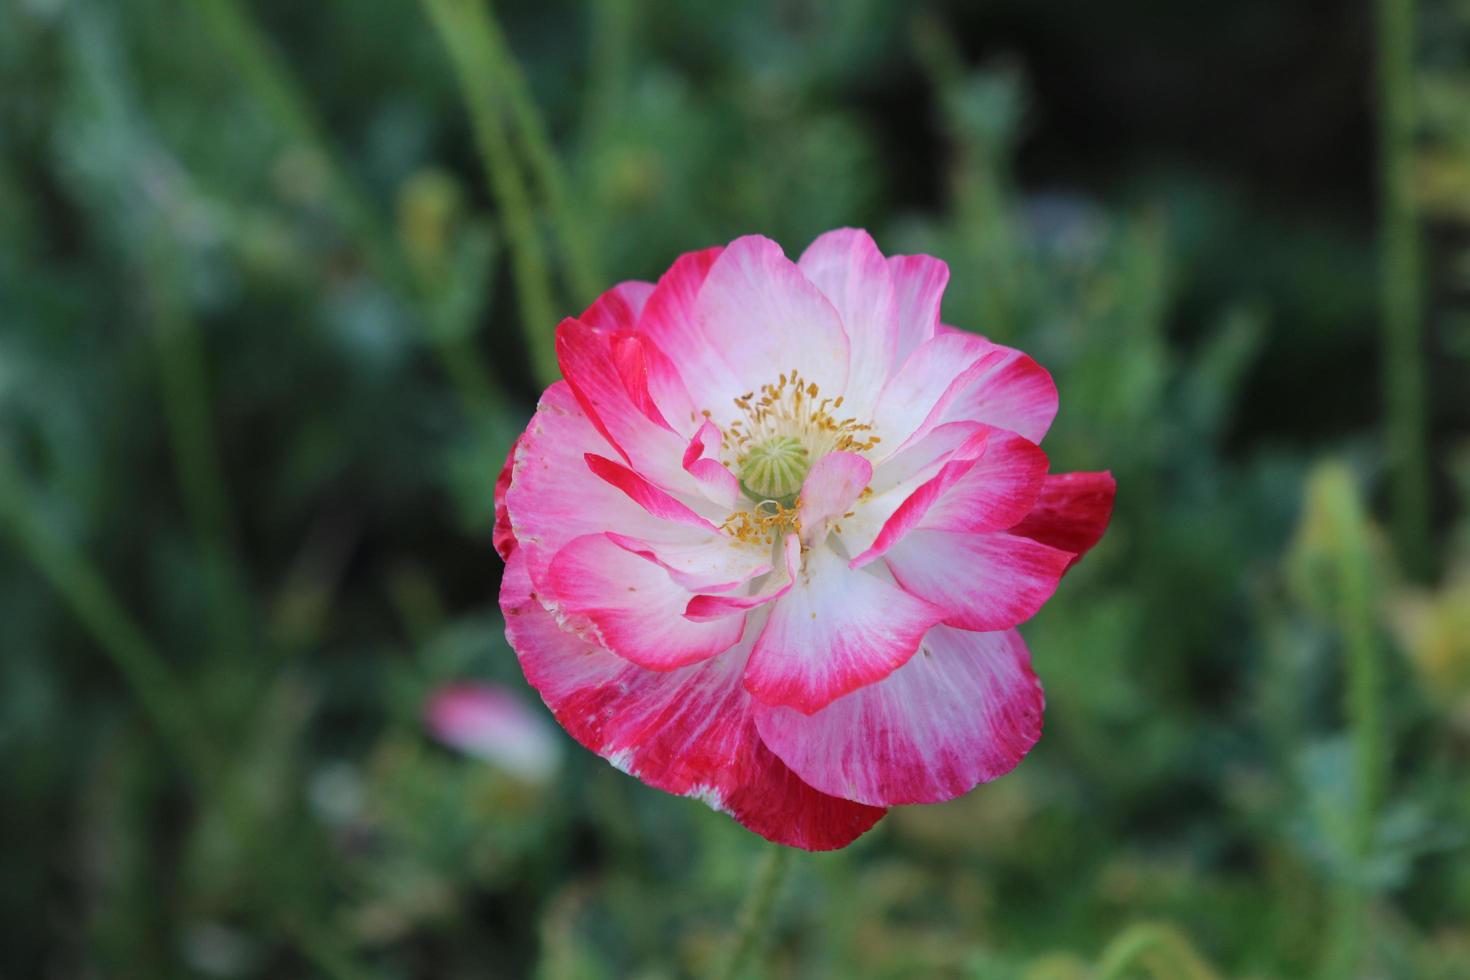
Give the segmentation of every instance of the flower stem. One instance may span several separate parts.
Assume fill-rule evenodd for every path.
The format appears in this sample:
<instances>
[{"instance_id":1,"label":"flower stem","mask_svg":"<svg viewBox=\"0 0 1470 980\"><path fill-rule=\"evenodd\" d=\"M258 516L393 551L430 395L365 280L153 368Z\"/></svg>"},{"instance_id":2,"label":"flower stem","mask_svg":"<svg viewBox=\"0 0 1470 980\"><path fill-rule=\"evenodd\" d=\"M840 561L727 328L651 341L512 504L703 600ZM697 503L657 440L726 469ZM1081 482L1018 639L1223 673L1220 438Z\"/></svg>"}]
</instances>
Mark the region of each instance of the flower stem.
<instances>
[{"instance_id":1,"label":"flower stem","mask_svg":"<svg viewBox=\"0 0 1470 980\"><path fill-rule=\"evenodd\" d=\"M560 377L554 347L555 308L549 269L524 175L514 156L506 128L502 102L511 97L500 62L495 30L483 5L469 0L422 0L426 10L450 56L464 98L490 190L501 215L510 245L512 268L522 328L538 383L545 387Z\"/></svg>"},{"instance_id":2,"label":"flower stem","mask_svg":"<svg viewBox=\"0 0 1470 980\"><path fill-rule=\"evenodd\" d=\"M1414 0L1376 0L1380 208L1380 250L1379 263L1387 421L1386 442L1392 480L1392 525L1398 554L1411 576L1423 579L1429 572L1428 478L1425 388L1422 347L1421 258L1414 199Z\"/></svg>"},{"instance_id":3,"label":"flower stem","mask_svg":"<svg viewBox=\"0 0 1470 980\"><path fill-rule=\"evenodd\" d=\"M529 171L544 195L550 218L563 251L564 270L573 293L580 304L589 305L598 295L602 278L583 230L586 223L572 207L562 167L549 138L544 121L531 94L524 75L507 42L491 6L484 3L482 17L477 18L483 31L481 54L505 95Z\"/></svg>"},{"instance_id":4,"label":"flower stem","mask_svg":"<svg viewBox=\"0 0 1470 980\"><path fill-rule=\"evenodd\" d=\"M1215 980L1219 976L1205 961L1185 936L1173 926L1156 923L1141 923L1125 929L1105 948L1096 976L1098 980L1117 980L1128 975L1135 966L1146 965L1153 976L1175 980Z\"/></svg>"},{"instance_id":5,"label":"flower stem","mask_svg":"<svg viewBox=\"0 0 1470 980\"><path fill-rule=\"evenodd\" d=\"M142 277L152 316L152 338L176 475L201 556L216 655L239 654L250 633L250 605L244 582L224 474L210 416L207 368L198 325L191 315L179 279L178 259L167 228L160 227L143 250Z\"/></svg>"},{"instance_id":6,"label":"flower stem","mask_svg":"<svg viewBox=\"0 0 1470 980\"><path fill-rule=\"evenodd\" d=\"M746 896L738 918L736 936L722 968L716 975L722 980L736 980L743 972L768 933L772 909L790 863L790 849L782 846L772 846L767 851L757 871L755 880Z\"/></svg>"},{"instance_id":7,"label":"flower stem","mask_svg":"<svg viewBox=\"0 0 1470 980\"><path fill-rule=\"evenodd\" d=\"M1324 977L1351 976L1357 972L1364 944L1369 886L1364 879L1365 865L1370 857L1376 835L1378 812L1387 776L1388 751L1382 715L1382 663L1373 615L1372 559L1362 504L1350 473L1336 465L1323 473L1325 500L1337 544L1335 606L1338 631L1346 653L1345 709L1351 729L1354 768L1351 855L1353 863L1332 894L1332 923L1322 971Z\"/></svg>"}]
</instances>

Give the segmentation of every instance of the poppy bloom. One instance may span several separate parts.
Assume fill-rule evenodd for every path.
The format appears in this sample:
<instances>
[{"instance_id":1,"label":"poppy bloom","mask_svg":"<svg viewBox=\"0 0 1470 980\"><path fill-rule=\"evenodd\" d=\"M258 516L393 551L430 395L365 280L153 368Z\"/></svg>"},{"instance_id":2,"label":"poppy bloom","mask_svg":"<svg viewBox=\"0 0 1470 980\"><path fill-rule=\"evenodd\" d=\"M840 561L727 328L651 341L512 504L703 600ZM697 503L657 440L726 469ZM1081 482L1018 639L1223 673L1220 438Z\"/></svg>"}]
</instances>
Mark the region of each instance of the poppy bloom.
<instances>
[{"instance_id":1,"label":"poppy bloom","mask_svg":"<svg viewBox=\"0 0 1470 980\"><path fill-rule=\"evenodd\" d=\"M1024 354L938 322L948 266L928 256L883 256L866 233L848 228L823 235L793 264L775 243L755 235L679 258L657 283L623 282L557 330L556 348L565 380L548 387L496 485L496 548L507 563L500 597L509 639L528 679L572 736L619 768L662 790L696 798L773 841L814 850L843 847L872 826L890 805L946 801L1012 769L1039 738L1044 697L1017 627L1049 599L1066 569L1101 537L1111 512L1114 484L1108 473L1050 475L1039 444L1058 408L1050 375Z\"/></svg>"}]
</instances>

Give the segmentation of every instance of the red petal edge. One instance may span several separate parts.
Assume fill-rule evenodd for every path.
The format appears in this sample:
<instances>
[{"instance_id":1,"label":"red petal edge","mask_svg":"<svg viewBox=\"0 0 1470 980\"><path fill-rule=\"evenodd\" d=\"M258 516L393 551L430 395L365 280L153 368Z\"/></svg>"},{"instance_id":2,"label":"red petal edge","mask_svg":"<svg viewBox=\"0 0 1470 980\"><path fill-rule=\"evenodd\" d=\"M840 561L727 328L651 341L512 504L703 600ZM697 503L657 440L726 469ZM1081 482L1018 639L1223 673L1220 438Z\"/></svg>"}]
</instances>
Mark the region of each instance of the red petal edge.
<instances>
[{"instance_id":1,"label":"red petal edge","mask_svg":"<svg viewBox=\"0 0 1470 980\"><path fill-rule=\"evenodd\" d=\"M524 437L524 433L512 443L505 462L494 486L494 524L492 540L495 551L505 562L509 560L517 545L516 538L509 517L506 501L506 495L511 483L515 456L517 449Z\"/></svg>"},{"instance_id":2,"label":"red petal edge","mask_svg":"<svg viewBox=\"0 0 1470 980\"><path fill-rule=\"evenodd\" d=\"M819 792L801 780L764 745L756 731L752 701L740 686L746 648L738 648L704 663L668 672L646 671L561 631L533 596L523 557L513 551L504 576L500 600L510 641L526 675L561 724L580 743L656 789L697 799L727 814L752 831L776 843L808 850L830 850L845 847L872 827L887 810L856 803Z\"/></svg>"},{"instance_id":3,"label":"red petal edge","mask_svg":"<svg viewBox=\"0 0 1470 980\"><path fill-rule=\"evenodd\" d=\"M1075 555L1068 567L1073 565L1101 539L1109 524L1116 494L1116 482L1111 473L1106 471L1056 474L1048 475L1032 511L1008 532L1071 552Z\"/></svg>"}]
</instances>

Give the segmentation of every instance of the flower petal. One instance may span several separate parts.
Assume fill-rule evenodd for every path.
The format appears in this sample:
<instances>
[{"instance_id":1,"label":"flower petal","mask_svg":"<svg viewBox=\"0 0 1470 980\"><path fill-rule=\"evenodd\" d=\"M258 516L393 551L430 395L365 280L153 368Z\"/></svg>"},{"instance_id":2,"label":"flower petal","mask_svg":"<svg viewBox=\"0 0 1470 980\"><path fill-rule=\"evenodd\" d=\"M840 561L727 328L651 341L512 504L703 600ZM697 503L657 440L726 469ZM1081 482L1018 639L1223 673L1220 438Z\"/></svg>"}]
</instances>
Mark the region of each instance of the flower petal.
<instances>
[{"instance_id":1,"label":"flower petal","mask_svg":"<svg viewBox=\"0 0 1470 980\"><path fill-rule=\"evenodd\" d=\"M1030 513L1018 524L1011 528L1011 533L1035 540L1073 553L1072 565L1099 541L1108 526L1116 493L1116 482L1110 472L1077 472L1048 476Z\"/></svg>"},{"instance_id":2,"label":"flower petal","mask_svg":"<svg viewBox=\"0 0 1470 980\"><path fill-rule=\"evenodd\" d=\"M870 487L872 494L861 495L853 507L853 514L841 522L844 545L850 554L859 554L871 547L886 523L903 503L921 486L938 475L957 450L986 427L979 423L957 422L939 426L907 448L876 465Z\"/></svg>"},{"instance_id":3,"label":"flower petal","mask_svg":"<svg viewBox=\"0 0 1470 980\"><path fill-rule=\"evenodd\" d=\"M633 280L620 283L607 290L576 319L590 327L611 332L630 331L634 329L641 313L655 287L651 283Z\"/></svg>"},{"instance_id":4,"label":"flower petal","mask_svg":"<svg viewBox=\"0 0 1470 980\"><path fill-rule=\"evenodd\" d=\"M510 487L517 448L525 437L524 434L517 438L510 448L505 462L494 486L494 525L492 539L493 547L502 560L508 560L516 545L516 539L510 520L506 503L506 496Z\"/></svg>"},{"instance_id":5,"label":"flower petal","mask_svg":"<svg viewBox=\"0 0 1470 980\"><path fill-rule=\"evenodd\" d=\"M874 425L888 454L895 453L925 433L919 429L939 408L945 399L954 397L953 390L968 369L987 353L986 342L980 338L952 332L932 336L917 347L895 372L883 388L874 408Z\"/></svg>"},{"instance_id":6,"label":"flower petal","mask_svg":"<svg viewBox=\"0 0 1470 980\"><path fill-rule=\"evenodd\" d=\"M596 475L611 485L616 487L651 515L661 519L715 532L719 531L712 523L693 510L687 505L661 489L631 469L604 457L589 453L585 457L586 466Z\"/></svg>"},{"instance_id":7,"label":"flower petal","mask_svg":"<svg viewBox=\"0 0 1470 980\"><path fill-rule=\"evenodd\" d=\"M738 480L718 458L718 452L722 444L723 436L719 428L706 419L691 439L683 455L683 467L700 485L709 499L728 510L734 510L741 494Z\"/></svg>"},{"instance_id":8,"label":"flower petal","mask_svg":"<svg viewBox=\"0 0 1470 980\"><path fill-rule=\"evenodd\" d=\"M912 656L926 630L944 617L941 609L912 595L868 570L854 571L831 548L821 545L808 553L806 563L791 591L777 602L755 644L745 675L745 687L755 698L769 704L788 705L806 713L816 712L843 695L884 678Z\"/></svg>"},{"instance_id":9,"label":"flower petal","mask_svg":"<svg viewBox=\"0 0 1470 980\"><path fill-rule=\"evenodd\" d=\"M620 547L658 565L665 570L674 581L691 592L722 592L731 590L771 570L767 549L760 546L747 545L730 537L690 534L682 540L653 542L607 531L607 537Z\"/></svg>"},{"instance_id":10,"label":"flower petal","mask_svg":"<svg viewBox=\"0 0 1470 980\"><path fill-rule=\"evenodd\" d=\"M849 413L866 419L879 391L896 364L899 328L890 265L866 231L845 227L819 236L800 257L798 267L804 276L820 289L839 314L851 346L851 357L844 399Z\"/></svg>"},{"instance_id":11,"label":"flower petal","mask_svg":"<svg viewBox=\"0 0 1470 980\"><path fill-rule=\"evenodd\" d=\"M682 616L691 594L656 563L623 548L602 533L576 538L557 553L550 566L547 589L541 596L564 625L630 662L654 670L666 670L705 660L729 649L740 640L744 622L738 617L697 624Z\"/></svg>"},{"instance_id":12,"label":"flower petal","mask_svg":"<svg viewBox=\"0 0 1470 980\"><path fill-rule=\"evenodd\" d=\"M829 522L846 514L873 477L873 465L865 458L853 453L839 451L826 454L814 464L803 482L798 501L798 517L802 530L802 540L809 545L825 538Z\"/></svg>"},{"instance_id":13,"label":"flower petal","mask_svg":"<svg viewBox=\"0 0 1470 980\"><path fill-rule=\"evenodd\" d=\"M630 397L643 414L656 424L670 428L685 437L694 429L699 419L682 378L670 359L647 336L637 333L622 333L612 339L612 353L616 368Z\"/></svg>"},{"instance_id":14,"label":"flower petal","mask_svg":"<svg viewBox=\"0 0 1470 980\"><path fill-rule=\"evenodd\" d=\"M1015 432L1036 443L1041 443L1058 411L1058 393L1050 373L1022 351L988 342L990 350L966 375L935 421L940 422L964 419L977 420Z\"/></svg>"},{"instance_id":15,"label":"flower petal","mask_svg":"<svg viewBox=\"0 0 1470 980\"><path fill-rule=\"evenodd\" d=\"M697 298L711 268L723 252L723 246L681 255L660 279L644 308L638 324L639 333L648 338L677 370L687 391L700 392L702 403L708 403L707 393L713 390L723 391L740 385L719 353L706 342L695 312ZM672 420L669 407L664 417ZM656 384L650 380L656 396Z\"/></svg>"},{"instance_id":16,"label":"flower petal","mask_svg":"<svg viewBox=\"0 0 1470 980\"><path fill-rule=\"evenodd\" d=\"M860 689L811 716L789 708L760 706L756 710L757 724L763 741L804 780L823 791L874 805L929 803L951 799L1014 768L1040 737L1044 698L1023 640L1016 631L977 633L940 627L929 631L918 654L882 682Z\"/></svg>"},{"instance_id":17,"label":"flower petal","mask_svg":"<svg viewBox=\"0 0 1470 980\"><path fill-rule=\"evenodd\" d=\"M894 286L896 337L893 366L901 365L915 349L934 336L939 320L942 297L950 277L948 265L940 260L926 255L890 256L888 264Z\"/></svg>"},{"instance_id":18,"label":"flower petal","mask_svg":"<svg viewBox=\"0 0 1470 980\"><path fill-rule=\"evenodd\" d=\"M953 453L934 477L918 487L895 509L871 543L851 561L852 567L859 568L884 554L918 526L955 531L975 532L1009 528L1029 512L1045 477L1048 461L1040 448L1016 434L987 426L979 426L965 443ZM855 526L854 536L844 538L850 548L859 547L861 527Z\"/></svg>"},{"instance_id":19,"label":"flower petal","mask_svg":"<svg viewBox=\"0 0 1470 980\"><path fill-rule=\"evenodd\" d=\"M795 580L800 561L801 545L797 535L788 535L783 544L784 557L783 568L774 574L754 593L747 595L716 595L702 594L694 596L689 602L684 613L685 617L696 622L703 622L735 615L743 617L749 611L781 598L789 592Z\"/></svg>"},{"instance_id":20,"label":"flower petal","mask_svg":"<svg viewBox=\"0 0 1470 980\"><path fill-rule=\"evenodd\" d=\"M516 552L507 567L500 596L509 638L528 680L569 733L583 745L649 785L674 794L690 796L727 813L754 832L784 845L822 851L846 846L875 824L885 811L819 793L801 781L763 745L756 732L749 698L739 685L748 644L704 663L667 672L645 671L564 632L533 597L523 558Z\"/></svg>"},{"instance_id":21,"label":"flower petal","mask_svg":"<svg viewBox=\"0 0 1470 980\"><path fill-rule=\"evenodd\" d=\"M678 464L685 442L656 410L646 386L631 392L626 382L646 382L646 376L620 373L614 348L615 336L589 327L569 318L557 328L556 345L560 367L585 414L632 467L670 489L692 491L694 483Z\"/></svg>"},{"instance_id":22,"label":"flower petal","mask_svg":"<svg viewBox=\"0 0 1470 980\"><path fill-rule=\"evenodd\" d=\"M713 264L699 292L695 310L703 344L714 350L731 372L722 379L710 378L710 387L695 386L702 407L710 410L717 421L729 421L739 414L733 400L776 380L781 372L799 371L804 382L816 385L819 394L833 398L844 393L848 372L849 342L836 312L818 288L808 281L774 242L760 236L745 236L731 243Z\"/></svg>"},{"instance_id":23,"label":"flower petal","mask_svg":"<svg viewBox=\"0 0 1470 980\"><path fill-rule=\"evenodd\" d=\"M940 424L957 421L978 421L1017 433L1040 444L1057 411L1057 392L1049 373L1021 352L948 327L917 348L885 386L874 409L875 426L890 454L899 452Z\"/></svg>"},{"instance_id":24,"label":"flower petal","mask_svg":"<svg viewBox=\"0 0 1470 980\"><path fill-rule=\"evenodd\" d=\"M977 434L988 427L978 422L961 421L942 424L936 427L898 452L876 464L872 486L876 496L906 484L910 491L935 475L948 460Z\"/></svg>"},{"instance_id":25,"label":"flower petal","mask_svg":"<svg viewBox=\"0 0 1470 980\"><path fill-rule=\"evenodd\" d=\"M544 587L546 569L555 553L569 541L583 534L614 530L636 537L657 540L668 534L670 524L651 515L620 489L603 480L584 478L586 452L611 452L611 447L586 418L566 382L558 382L546 390L528 427L516 444L511 482L504 496L507 515L518 553L524 551L529 574L538 587Z\"/></svg>"},{"instance_id":26,"label":"flower petal","mask_svg":"<svg viewBox=\"0 0 1470 980\"><path fill-rule=\"evenodd\" d=\"M989 427L978 458L946 491L937 497L918 523L920 527L965 532L981 532L1010 528L1029 513L1045 480L1049 460L1040 447L1025 438L1005 430Z\"/></svg>"},{"instance_id":27,"label":"flower petal","mask_svg":"<svg viewBox=\"0 0 1470 980\"><path fill-rule=\"evenodd\" d=\"M969 630L992 631L1015 627L1035 614L1056 590L1062 575L1073 559L1073 553L1008 533L958 533L920 528L913 531L885 556L889 568L904 590L945 609L945 625Z\"/></svg>"}]
</instances>

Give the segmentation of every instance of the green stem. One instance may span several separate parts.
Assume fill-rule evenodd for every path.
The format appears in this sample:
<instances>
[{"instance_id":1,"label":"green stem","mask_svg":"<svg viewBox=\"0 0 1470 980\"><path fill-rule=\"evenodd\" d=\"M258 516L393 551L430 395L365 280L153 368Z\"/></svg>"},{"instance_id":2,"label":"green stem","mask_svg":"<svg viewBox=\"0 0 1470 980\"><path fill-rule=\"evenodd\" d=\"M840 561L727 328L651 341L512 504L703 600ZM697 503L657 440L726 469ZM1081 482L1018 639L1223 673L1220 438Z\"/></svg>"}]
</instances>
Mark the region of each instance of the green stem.
<instances>
[{"instance_id":1,"label":"green stem","mask_svg":"<svg viewBox=\"0 0 1470 980\"><path fill-rule=\"evenodd\" d=\"M591 304L601 290L602 277L584 232L585 222L572 207L562 166L553 148L544 123L522 71L507 42L489 3L481 7L484 32L482 54L487 60L487 69L497 80L506 97L525 154L528 168L545 196L553 226L564 251L565 267L575 297L583 305Z\"/></svg>"},{"instance_id":2,"label":"green stem","mask_svg":"<svg viewBox=\"0 0 1470 980\"><path fill-rule=\"evenodd\" d=\"M1338 632L1345 647L1346 675L1345 708L1351 729L1355 793L1350 844L1354 865L1337 885L1332 898L1332 926L1322 971L1324 978L1355 975L1363 951L1369 887L1362 874L1375 842L1378 811L1387 778L1388 753L1382 714L1382 664L1373 616L1372 560L1362 505L1351 475L1343 466L1333 466L1321 474L1323 496L1338 548L1335 558L1337 582L1335 606Z\"/></svg>"},{"instance_id":3,"label":"green stem","mask_svg":"<svg viewBox=\"0 0 1470 980\"><path fill-rule=\"evenodd\" d=\"M1381 700L1382 670L1373 616L1373 601L1370 569L1372 560L1364 527L1365 521L1356 493L1343 497L1338 527L1343 550L1339 560L1340 628L1347 647L1347 713L1352 727L1357 791L1356 843L1363 854L1371 847L1375 831L1377 810L1384 790L1386 759Z\"/></svg>"},{"instance_id":4,"label":"green stem","mask_svg":"<svg viewBox=\"0 0 1470 980\"><path fill-rule=\"evenodd\" d=\"M207 374L197 326L180 294L175 255L162 229L145 248L143 279L152 308L154 349L178 481L203 560L215 648L221 654L237 651L249 631L250 614L245 595L225 482L210 420Z\"/></svg>"},{"instance_id":5,"label":"green stem","mask_svg":"<svg viewBox=\"0 0 1470 980\"><path fill-rule=\"evenodd\" d=\"M455 274L454 268L438 268L421 260L409 263L413 269L418 294L426 321L428 338L442 370L454 389L467 418L477 421L499 417L505 407L503 397L485 369L473 342L473 323L486 315L486 307L477 303L451 302L457 290L446 288L446 279ZM498 258L487 233L483 254L477 254L476 261L480 268L492 268Z\"/></svg>"},{"instance_id":6,"label":"green stem","mask_svg":"<svg viewBox=\"0 0 1470 980\"><path fill-rule=\"evenodd\" d=\"M1428 461L1422 339L1422 275L1413 176L1415 0L1376 0L1378 57L1379 168L1380 190L1380 297L1382 316L1387 422L1386 436L1392 479L1392 522L1398 552L1408 572L1421 580L1428 574L1430 561L1428 514Z\"/></svg>"},{"instance_id":7,"label":"green stem","mask_svg":"<svg viewBox=\"0 0 1470 980\"><path fill-rule=\"evenodd\" d=\"M757 872L755 880L745 899L738 919L736 935L727 959L717 975L722 980L735 980L743 974L751 959L767 936L774 903L790 863L790 849L774 844L767 851Z\"/></svg>"},{"instance_id":8,"label":"green stem","mask_svg":"<svg viewBox=\"0 0 1470 980\"><path fill-rule=\"evenodd\" d=\"M628 67L632 39L636 26L636 15L629 0L600 0L590 6L590 40L587 69L587 82L578 124L578 141L586 156L595 160L615 133L620 121L623 98L627 89ZM609 210L596 201L580 215L579 227L589 228L588 235L594 242L607 240Z\"/></svg>"},{"instance_id":9,"label":"green stem","mask_svg":"<svg viewBox=\"0 0 1470 980\"><path fill-rule=\"evenodd\" d=\"M502 218L511 249L512 272L516 287L521 321L537 381L545 387L560 377L554 346L555 311L549 271L524 177L514 158L496 93L507 88L499 70L494 30L484 6L470 0L423 0L424 5L451 58L466 105L489 186Z\"/></svg>"},{"instance_id":10,"label":"green stem","mask_svg":"<svg viewBox=\"0 0 1470 980\"><path fill-rule=\"evenodd\" d=\"M590 6L591 26L591 41L588 59L588 80L580 120L579 140L583 146L589 148L597 145L616 123L627 79L630 44L635 25L634 13L629 0L602 0Z\"/></svg>"},{"instance_id":11,"label":"green stem","mask_svg":"<svg viewBox=\"0 0 1470 980\"><path fill-rule=\"evenodd\" d=\"M1179 930L1170 925L1154 923L1141 923L1130 927L1114 939L1104 951L1096 975L1096 980L1119 980L1136 965L1147 964L1152 975L1170 980L1216 980L1218 975Z\"/></svg>"}]
</instances>

